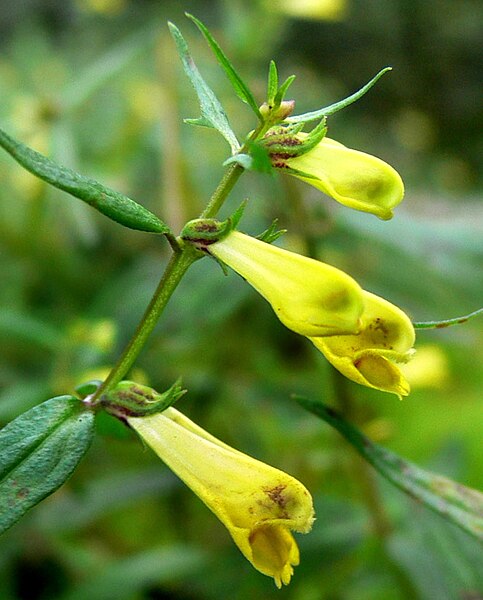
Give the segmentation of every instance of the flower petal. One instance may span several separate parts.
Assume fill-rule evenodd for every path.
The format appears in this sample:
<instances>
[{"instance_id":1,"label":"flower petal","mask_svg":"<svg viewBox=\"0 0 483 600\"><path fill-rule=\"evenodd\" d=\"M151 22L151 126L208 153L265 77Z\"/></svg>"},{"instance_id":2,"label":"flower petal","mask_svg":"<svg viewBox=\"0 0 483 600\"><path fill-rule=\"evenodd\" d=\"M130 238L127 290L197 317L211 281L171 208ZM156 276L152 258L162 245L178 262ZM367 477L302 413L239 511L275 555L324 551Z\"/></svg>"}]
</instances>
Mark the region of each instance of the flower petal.
<instances>
[{"instance_id":1,"label":"flower petal","mask_svg":"<svg viewBox=\"0 0 483 600\"><path fill-rule=\"evenodd\" d=\"M360 333L356 335L333 336L329 338L317 337L310 338L313 343L340 372L353 381L366 386L393 393L401 397L408 395L410 388L401 371L394 363L407 362L413 353L412 349L415 339L414 329L410 320L402 310L385 300L364 290L365 309L362 318L363 325Z\"/></svg>"},{"instance_id":2,"label":"flower petal","mask_svg":"<svg viewBox=\"0 0 483 600\"><path fill-rule=\"evenodd\" d=\"M261 572L274 578L277 586L288 583L299 558L298 549L290 531L309 532L313 521L313 508L311 496L304 486L291 476L229 447L206 432L171 406L161 413L143 417L127 417L128 422L162 459L202 500L227 528L236 544L248 560Z\"/></svg>"},{"instance_id":3,"label":"flower petal","mask_svg":"<svg viewBox=\"0 0 483 600\"><path fill-rule=\"evenodd\" d=\"M232 232L220 241L208 246L208 251L242 276L271 304L276 314L285 326L299 334L307 336L334 335L357 332L359 325L359 319L363 309L361 288L351 277L336 268L313 259L308 258L261 241L236 231Z\"/></svg>"},{"instance_id":4,"label":"flower petal","mask_svg":"<svg viewBox=\"0 0 483 600\"><path fill-rule=\"evenodd\" d=\"M393 215L392 210L402 201L404 194L404 186L401 178L395 169L380 159L368 154L348 148L332 139L324 137L320 143L311 150L304 154L287 160L287 165L291 168L315 177L309 178L302 175L295 175L333 198L348 207L373 214L384 220L390 219ZM298 137L305 138L307 133L298 133Z\"/></svg>"}]
</instances>

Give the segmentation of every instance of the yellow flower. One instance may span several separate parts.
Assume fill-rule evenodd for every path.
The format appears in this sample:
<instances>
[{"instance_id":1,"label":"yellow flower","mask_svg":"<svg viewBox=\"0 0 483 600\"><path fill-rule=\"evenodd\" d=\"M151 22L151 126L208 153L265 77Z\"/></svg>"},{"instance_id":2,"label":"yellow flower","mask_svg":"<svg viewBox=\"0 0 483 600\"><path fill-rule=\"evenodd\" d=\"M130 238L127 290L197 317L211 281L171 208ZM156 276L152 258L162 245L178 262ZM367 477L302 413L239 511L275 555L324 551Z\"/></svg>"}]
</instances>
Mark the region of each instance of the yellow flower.
<instances>
[{"instance_id":1,"label":"yellow flower","mask_svg":"<svg viewBox=\"0 0 483 600\"><path fill-rule=\"evenodd\" d=\"M363 310L362 291L358 284L348 275L332 266L291 252L261 241L236 231L232 231L224 238L217 242L207 246L207 250L218 259L229 266L247 280L271 305L278 317L286 327L302 335L309 336L336 335L354 333L358 332L360 316Z\"/></svg>"},{"instance_id":2,"label":"yellow flower","mask_svg":"<svg viewBox=\"0 0 483 600\"><path fill-rule=\"evenodd\" d=\"M342 20L346 14L347 10L347 0L269 0L266 3L268 9L277 12L282 12L291 17L304 19L325 20L329 21L338 20Z\"/></svg>"},{"instance_id":3,"label":"yellow flower","mask_svg":"<svg viewBox=\"0 0 483 600\"><path fill-rule=\"evenodd\" d=\"M228 446L205 431L171 406L161 413L142 417L127 417L127 421L168 466L191 488L227 528L234 541L244 555L260 573L273 577L278 588L290 582L294 566L299 565L299 551L290 530L305 533L310 530L314 519L311 495L302 484L287 474L250 457Z\"/></svg>"},{"instance_id":4,"label":"yellow flower","mask_svg":"<svg viewBox=\"0 0 483 600\"><path fill-rule=\"evenodd\" d=\"M371 213L385 220L389 219L393 216L392 209L400 203L404 194L404 186L401 178L395 169L380 159L365 153L348 148L334 140L324 137L315 147L302 155L286 159L282 165L310 175L316 178L308 178L294 173L294 175L312 185L344 205L357 210ZM297 139L303 140L307 137L307 133L297 133Z\"/></svg>"},{"instance_id":5,"label":"yellow flower","mask_svg":"<svg viewBox=\"0 0 483 600\"><path fill-rule=\"evenodd\" d=\"M362 331L357 335L348 335L328 337L310 337L312 342L341 373L350 379L363 385L396 394L400 397L408 395L410 387L400 370L395 363L407 362L414 352L412 348L415 340L415 333L411 322L404 312L389 302L371 293L363 291L365 308L362 318Z\"/></svg>"}]
</instances>

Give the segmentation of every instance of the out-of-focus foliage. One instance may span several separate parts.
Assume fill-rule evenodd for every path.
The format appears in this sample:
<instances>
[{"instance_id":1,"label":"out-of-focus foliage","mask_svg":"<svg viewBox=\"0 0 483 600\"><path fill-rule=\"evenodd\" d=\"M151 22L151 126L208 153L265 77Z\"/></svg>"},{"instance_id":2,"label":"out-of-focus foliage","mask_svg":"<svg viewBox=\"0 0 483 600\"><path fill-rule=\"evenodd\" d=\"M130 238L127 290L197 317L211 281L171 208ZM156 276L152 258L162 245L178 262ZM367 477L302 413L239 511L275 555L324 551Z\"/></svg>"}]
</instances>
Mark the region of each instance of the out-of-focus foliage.
<instances>
[{"instance_id":1,"label":"out-of-focus foliage","mask_svg":"<svg viewBox=\"0 0 483 600\"><path fill-rule=\"evenodd\" d=\"M298 74L291 90L299 113L330 104L358 88L384 65L395 67L364 99L329 120L329 135L352 147L375 154L396 167L406 183L406 197L390 223L340 207L301 182L249 173L244 176L225 210L227 215L247 196L251 201L241 228L256 235L278 216L286 248L312 254L346 271L366 288L403 307L415 321L435 320L472 312L481 302L481 204L477 203L481 149L477 128L481 5L450 0L365 2L348 0L323 19L282 10L289 2L101 0L0 1L0 119L2 127L41 152L134 198L178 231L187 219L195 218L220 177L227 144L212 131L181 124L197 111L196 98L180 67L165 23L169 19L181 27L203 76L213 86L240 138L255 125L248 109L237 99L195 27L182 16L185 9L205 21L262 103L269 58L275 58L282 78ZM312 344L280 326L266 303L234 274L225 277L215 262L205 259L192 267L130 377L162 391L181 375L189 394L179 402L182 410L222 440L298 477L314 494L317 517L312 533L300 539L302 561L289 588L278 592L269 580L252 571L215 518L130 432L108 416L98 419L95 442L71 481L0 538L0 597L5 600L199 598L267 598L373 600L476 598L481 587L481 550L469 537L378 479L330 429L289 400L291 392L337 404L368 436L422 466L476 488L483 486L480 458L481 436L482 332L480 319L446 330L418 331L418 355L412 364L413 392L402 402L348 383L344 389ZM74 199L33 178L3 153L0 157L0 426L50 396L73 393L76 384L105 374L134 329L166 263L164 240L124 229Z\"/></svg>"}]
</instances>

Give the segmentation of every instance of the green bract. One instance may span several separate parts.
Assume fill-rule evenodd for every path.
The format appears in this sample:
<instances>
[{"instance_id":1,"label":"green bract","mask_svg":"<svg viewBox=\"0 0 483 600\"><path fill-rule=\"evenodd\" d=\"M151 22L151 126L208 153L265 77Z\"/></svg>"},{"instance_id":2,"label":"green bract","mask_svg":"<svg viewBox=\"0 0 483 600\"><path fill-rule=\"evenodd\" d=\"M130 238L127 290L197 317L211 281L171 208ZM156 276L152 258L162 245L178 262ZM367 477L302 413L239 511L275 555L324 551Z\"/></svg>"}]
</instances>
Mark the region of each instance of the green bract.
<instances>
[{"instance_id":1,"label":"green bract","mask_svg":"<svg viewBox=\"0 0 483 600\"><path fill-rule=\"evenodd\" d=\"M189 52L187 44L178 28L172 23L168 23L169 27L177 48L178 53L183 63L184 69L194 88L200 104L201 117L196 119L185 119L186 122L196 125L214 128L220 132L230 145L233 154L239 150L240 146L236 137L230 126L225 112L221 104L215 94L203 79L192 58Z\"/></svg>"}]
</instances>

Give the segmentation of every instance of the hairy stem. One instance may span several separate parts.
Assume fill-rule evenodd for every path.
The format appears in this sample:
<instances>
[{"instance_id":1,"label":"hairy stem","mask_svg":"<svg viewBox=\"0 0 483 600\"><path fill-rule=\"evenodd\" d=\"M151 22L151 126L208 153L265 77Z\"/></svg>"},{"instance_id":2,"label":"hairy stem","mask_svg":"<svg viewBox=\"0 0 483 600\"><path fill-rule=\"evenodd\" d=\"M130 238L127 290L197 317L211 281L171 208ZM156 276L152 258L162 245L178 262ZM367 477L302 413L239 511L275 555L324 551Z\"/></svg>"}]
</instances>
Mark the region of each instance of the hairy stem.
<instances>
[{"instance_id":1,"label":"hairy stem","mask_svg":"<svg viewBox=\"0 0 483 600\"><path fill-rule=\"evenodd\" d=\"M199 218L214 218L223 204L226 198L238 180L245 169L240 164L233 164L228 168L206 207L201 214ZM261 123L252 133L249 137L249 142L247 141L238 152L245 153L250 143L259 139L266 133L268 127L268 123Z\"/></svg>"},{"instance_id":2,"label":"hairy stem","mask_svg":"<svg viewBox=\"0 0 483 600\"><path fill-rule=\"evenodd\" d=\"M239 164L234 164L228 168L206 207L201 214L199 218L212 218L217 214L229 193L233 188L240 177L244 170Z\"/></svg>"},{"instance_id":3,"label":"hairy stem","mask_svg":"<svg viewBox=\"0 0 483 600\"><path fill-rule=\"evenodd\" d=\"M170 298L189 267L200 257L196 250L190 246L186 246L173 253L164 273L152 298L134 334L106 379L89 401L90 405L95 405L104 393L111 389L121 381L131 368L140 352L156 325Z\"/></svg>"},{"instance_id":4,"label":"hairy stem","mask_svg":"<svg viewBox=\"0 0 483 600\"><path fill-rule=\"evenodd\" d=\"M98 389L89 399L89 404L93 406L98 404L102 395L117 385L127 374L153 330L173 293L188 269L201 255L195 248L168 234L167 238L173 252L170 260L154 294L135 332L115 365L106 379ZM238 164L233 164L228 168L199 218L211 218L215 217L245 169ZM258 139L266 132L268 125L262 122L249 137L250 141ZM241 148L240 152L246 151L248 143Z\"/></svg>"}]
</instances>

